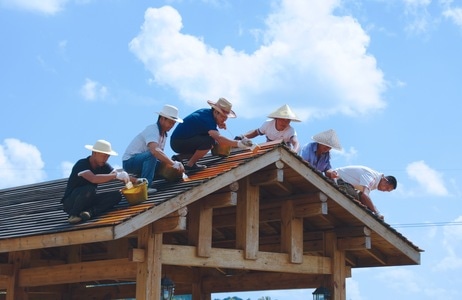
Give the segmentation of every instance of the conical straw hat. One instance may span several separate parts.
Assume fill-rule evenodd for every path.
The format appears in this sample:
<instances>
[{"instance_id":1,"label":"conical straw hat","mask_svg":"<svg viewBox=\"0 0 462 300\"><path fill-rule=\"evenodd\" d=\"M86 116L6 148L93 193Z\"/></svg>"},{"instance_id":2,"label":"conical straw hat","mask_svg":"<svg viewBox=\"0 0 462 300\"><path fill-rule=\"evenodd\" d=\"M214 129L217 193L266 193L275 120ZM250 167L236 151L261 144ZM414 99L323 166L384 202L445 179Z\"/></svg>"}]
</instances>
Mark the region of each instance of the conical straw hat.
<instances>
[{"instance_id":1,"label":"conical straw hat","mask_svg":"<svg viewBox=\"0 0 462 300\"><path fill-rule=\"evenodd\" d=\"M335 131L333 129L329 129L329 130L319 133L313 136L312 139L318 143L322 144L340 151L342 149Z\"/></svg>"},{"instance_id":2,"label":"conical straw hat","mask_svg":"<svg viewBox=\"0 0 462 300\"><path fill-rule=\"evenodd\" d=\"M288 105L285 105L279 108L275 111L268 115L269 118L273 118L288 119L297 122L301 122L301 121L292 111Z\"/></svg>"}]
</instances>

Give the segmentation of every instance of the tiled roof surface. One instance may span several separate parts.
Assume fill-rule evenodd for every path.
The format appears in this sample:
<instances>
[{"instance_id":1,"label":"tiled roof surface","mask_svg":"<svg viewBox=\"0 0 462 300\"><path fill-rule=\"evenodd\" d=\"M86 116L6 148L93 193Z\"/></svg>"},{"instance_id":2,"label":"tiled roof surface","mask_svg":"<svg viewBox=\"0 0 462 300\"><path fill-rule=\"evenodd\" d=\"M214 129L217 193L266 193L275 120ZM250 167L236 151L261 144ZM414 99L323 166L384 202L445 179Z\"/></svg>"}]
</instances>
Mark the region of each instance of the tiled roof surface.
<instances>
[{"instance_id":1,"label":"tiled roof surface","mask_svg":"<svg viewBox=\"0 0 462 300\"><path fill-rule=\"evenodd\" d=\"M180 182L168 182L162 179L154 181L158 192L149 196L148 200L139 205L131 206L124 199L112 210L87 222L75 225L67 224L67 214L63 212L60 202L68 179L62 179L0 190L0 201L2 209L0 211L0 240L5 239L55 233L117 225L137 216L163 202L167 201L227 172L271 151L287 147L276 143L263 144L258 151L253 152L246 150L234 150L229 157L224 158L208 155L199 161L209 166L205 170L192 174ZM299 163L307 166L332 186L336 187L333 182L314 169L300 157L288 150ZM119 190L124 187L120 182L114 181L99 186L100 190ZM422 251L414 245L401 234L386 223L377 219L380 222L401 239L415 249Z\"/></svg>"}]
</instances>

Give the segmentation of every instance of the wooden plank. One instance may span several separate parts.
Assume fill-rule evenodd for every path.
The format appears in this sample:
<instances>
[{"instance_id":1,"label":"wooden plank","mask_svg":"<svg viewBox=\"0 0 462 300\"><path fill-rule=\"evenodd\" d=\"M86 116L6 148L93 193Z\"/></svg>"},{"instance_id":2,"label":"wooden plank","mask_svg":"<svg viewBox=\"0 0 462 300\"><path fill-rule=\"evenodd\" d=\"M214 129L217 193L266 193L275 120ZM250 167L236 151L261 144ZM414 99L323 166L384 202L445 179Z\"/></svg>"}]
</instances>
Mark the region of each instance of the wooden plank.
<instances>
[{"instance_id":1,"label":"wooden plank","mask_svg":"<svg viewBox=\"0 0 462 300\"><path fill-rule=\"evenodd\" d=\"M110 280L135 279L137 264L126 259L118 259L76 263L52 266L20 269L19 274L18 285L21 287L26 287L41 286L59 284L64 284L89 281Z\"/></svg>"},{"instance_id":2,"label":"wooden plank","mask_svg":"<svg viewBox=\"0 0 462 300\"><path fill-rule=\"evenodd\" d=\"M45 248L80 244L112 240L114 236L112 227L104 227L102 228L96 228L74 231L57 233L26 237L14 238L2 240L0 244L0 252L19 251Z\"/></svg>"},{"instance_id":3,"label":"wooden plank","mask_svg":"<svg viewBox=\"0 0 462 300\"><path fill-rule=\"evenodd\" d=\"M304 255L302 264L291 264L287 253L258 252L258 257L254 260L244 259L243 250L229 249L222 249L212 248L210 258L201 258L196 255L196 247L192 246L168 245L164 244L162 250L162 264L195 267L228 268L246 270L253 270L279 272L283 272L305 274L332 274L331 258L319 256L312 256Z\"/></svg>"}]
</instances>

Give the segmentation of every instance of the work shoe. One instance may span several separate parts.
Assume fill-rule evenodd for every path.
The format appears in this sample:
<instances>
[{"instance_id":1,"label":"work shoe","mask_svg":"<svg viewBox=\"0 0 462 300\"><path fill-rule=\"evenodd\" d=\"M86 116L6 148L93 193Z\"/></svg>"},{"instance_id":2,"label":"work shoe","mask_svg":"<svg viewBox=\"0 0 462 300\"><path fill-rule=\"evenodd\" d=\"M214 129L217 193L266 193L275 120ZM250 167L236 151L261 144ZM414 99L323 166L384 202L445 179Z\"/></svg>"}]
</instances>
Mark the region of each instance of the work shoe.
<instances>
[{"instance_id":1,"label":"work shoe","mask_svg":"<svg viewBox=\"0 0 462 300\"><path fill-rule=\"evenodd\" d=\"M76 224L82 221L82 218L78 216L69 216L68 221L71 224Z\"/></svg>"},{"instance_id":2,"label":"work shoe","mask_svg":"<svg viewBox=\"0 0 462 300\"><path fill-rule=\"evenodd\" d=\"M80 214L80 218L84 221L86 221L90 219L91 217L91 216L90 212L86 211L82 211Z\"/></svg>"},{"instance_id":3,"label":"work shoe","mask_svg":"<svg viewBox=\"0 0 462 300\"><path fill-rule=\"evenodd\" d=\"M184 165L185 171L197 171L202 170L207 168L207 166L205 165L195 163L193 166Z\"/></svg>"}]
</instances>

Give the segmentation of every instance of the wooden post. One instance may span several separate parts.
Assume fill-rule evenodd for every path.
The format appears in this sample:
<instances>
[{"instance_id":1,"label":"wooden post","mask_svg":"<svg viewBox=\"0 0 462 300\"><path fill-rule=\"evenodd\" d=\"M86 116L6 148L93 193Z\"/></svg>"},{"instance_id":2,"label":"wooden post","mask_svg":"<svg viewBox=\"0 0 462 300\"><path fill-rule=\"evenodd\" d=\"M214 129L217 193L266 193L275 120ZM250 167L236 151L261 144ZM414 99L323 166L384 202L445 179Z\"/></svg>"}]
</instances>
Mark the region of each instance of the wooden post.
<instances>
[{"instance_id":1,"label":"wooden post","mask_svg":"<svg viewBox=\"0 0 462 300\"><path fill-rule=\"evenodd\" d=\"M162 271L161 257L162 241L162 234L160 233L155 234L153 230L152 224L146 226L139 230L138 243L138 248L144 249L146 257L143 262L138 263L136 283L136 300L160 300Z\"/></svg>"},{"instance_id":2,"label":"wooden post","mask_svg":"<svg viewBox=\"0 0 462 300\"><path fill-rule=\"evenodd\" d=\"M257 259L257 256L259 249L259 187L250 184L248 176L242 180L242 185L239 183L240 188L238 192L237 210L236 219L236 248L244 250L244 258L253 260Z\"/></svg>"},{"instance_id":3,"label":"wooden post","mask_svg":"<svg viewBox=\"0 0 462 300\"><path fill-rule=\"evenodd\" d=\"M281 213L281 248L282 252L289 254L289 258L291 263L302 263L303 259L303 218L295 218L294 208L294 204L292 200L287 200L282 204Z\"/></svg>"},{"instance_id":4,"label":"wooden post","mask_svg":"<svg viewBox=\"0 0 462 300\"><path fill-rule=\"evenodd\" d=\"M337 246L337 235L332 231L327 231L324 238L325 250L325 255L331 258L332 264L332 275L328 275L325 286L331 291L332 295L331 300L346 300L346 279L347 275L346 260L345 251L339 250Z\"/></svg>"}]
</instances>

